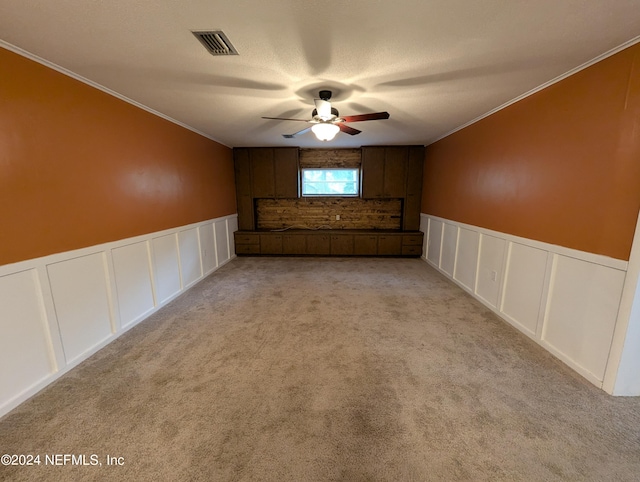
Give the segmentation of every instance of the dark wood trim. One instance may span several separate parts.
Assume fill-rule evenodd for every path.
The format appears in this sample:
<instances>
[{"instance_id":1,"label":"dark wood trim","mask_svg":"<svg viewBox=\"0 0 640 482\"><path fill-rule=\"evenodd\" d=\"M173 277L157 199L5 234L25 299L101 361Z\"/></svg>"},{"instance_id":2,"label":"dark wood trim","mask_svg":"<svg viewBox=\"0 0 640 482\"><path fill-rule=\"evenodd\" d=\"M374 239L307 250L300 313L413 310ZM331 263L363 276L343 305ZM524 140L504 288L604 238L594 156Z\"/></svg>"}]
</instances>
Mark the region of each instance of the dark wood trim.
<instances>
[{"instance_id":1,"label":"dark wood trim","mask_svg":"<svg viewBox=\"0 0 640 482\"><path fill-rule=\"evenodd\" d=\"M422 255L422 251L424 235L419 231L407 232L403 231L357 230L320 230L316 231L302 230L289 230L285 231L237 231L234 236L237 255L292 255L299 256L303 255L312 256L371 256L418 257Z\"/></svg>"}]
</instances>

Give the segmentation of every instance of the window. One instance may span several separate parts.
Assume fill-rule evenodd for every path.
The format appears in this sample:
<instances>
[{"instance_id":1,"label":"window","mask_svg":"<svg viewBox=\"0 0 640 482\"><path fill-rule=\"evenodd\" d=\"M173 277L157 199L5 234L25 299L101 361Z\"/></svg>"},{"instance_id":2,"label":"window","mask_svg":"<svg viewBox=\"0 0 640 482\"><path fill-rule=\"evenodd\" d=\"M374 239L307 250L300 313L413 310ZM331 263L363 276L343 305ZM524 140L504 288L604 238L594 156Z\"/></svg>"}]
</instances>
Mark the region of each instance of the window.
<instances>
[{"instance_id":1,"label":"window","mask_svg":"<svg viewBox=\"0 0 640 482\"><path fill-rule=\"evenodd\" d=\"M305 169L302 169L302 196L358 196L359 192L359 169Z\"/></svg>"}]
</instances>

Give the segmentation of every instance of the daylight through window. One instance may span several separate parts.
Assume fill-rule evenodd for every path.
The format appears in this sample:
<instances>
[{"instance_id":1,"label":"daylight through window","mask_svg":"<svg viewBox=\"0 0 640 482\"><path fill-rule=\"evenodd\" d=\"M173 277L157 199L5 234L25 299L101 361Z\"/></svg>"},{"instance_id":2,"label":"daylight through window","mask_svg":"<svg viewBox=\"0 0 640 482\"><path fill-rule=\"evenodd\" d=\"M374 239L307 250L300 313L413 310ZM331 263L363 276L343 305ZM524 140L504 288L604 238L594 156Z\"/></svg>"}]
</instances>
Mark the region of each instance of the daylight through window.
<instances>
[{"instance_id":1,"label":"daylight through window","mask_svg":"<svg viewBox=\"0 0 640 482\"><path fill-rule=\"evenodd\" d=\"M358 196L359 192L359 169L302 169L302 196Z\"/></svg>"}]
</instances>

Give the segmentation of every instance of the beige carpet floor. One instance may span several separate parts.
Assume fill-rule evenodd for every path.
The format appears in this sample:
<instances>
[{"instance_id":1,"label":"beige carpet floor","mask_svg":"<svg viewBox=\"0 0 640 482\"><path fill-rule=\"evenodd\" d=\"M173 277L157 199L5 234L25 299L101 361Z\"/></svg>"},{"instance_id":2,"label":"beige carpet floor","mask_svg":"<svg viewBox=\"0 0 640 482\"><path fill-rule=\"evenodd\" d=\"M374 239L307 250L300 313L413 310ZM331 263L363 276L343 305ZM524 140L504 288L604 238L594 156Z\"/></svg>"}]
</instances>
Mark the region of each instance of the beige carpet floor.
<instances>
[{"instance_id":1,"label":"beige carpet floor","mask_svg":"<svg viewBox=\"0 0 640 482\"><path fill-rule=\"evenodd\" d=\"M418 259L242 258L233 261L0 420L0 453L42 454L42 466L0 468L1 480L344 481L556 481L640 481L640 398L614 398L600 391ZM103 466L44 466L44 454L84 454L89 464L94 453ZM123 466L106 465L106 456L122 457Z\"/></svg>"}]
</instances>

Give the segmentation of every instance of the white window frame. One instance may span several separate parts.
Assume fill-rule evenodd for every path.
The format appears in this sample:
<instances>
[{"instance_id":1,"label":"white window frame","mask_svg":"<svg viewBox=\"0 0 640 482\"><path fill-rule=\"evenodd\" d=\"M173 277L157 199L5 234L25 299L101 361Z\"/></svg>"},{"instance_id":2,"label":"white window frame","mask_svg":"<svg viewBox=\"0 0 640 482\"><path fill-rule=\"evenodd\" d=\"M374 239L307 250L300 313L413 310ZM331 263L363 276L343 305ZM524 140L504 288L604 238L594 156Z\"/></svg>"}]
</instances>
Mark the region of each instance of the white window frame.
<instances>
[{"instance_id":1,"label":"white window frame","mask_svg":"<svg viewBox=\"0 0 640 482\"><path fill-rule=\"evenodd\" d=\"M301 179L301 197L359 197L360 189L360 168L302 168L300 173ZM305 177L304 175L305 171L355 171L355 181L356 193L350 194L322 193L314 194L305 193Z\"/></svg>"}]
</instances>

